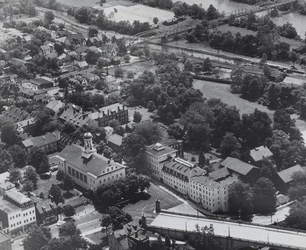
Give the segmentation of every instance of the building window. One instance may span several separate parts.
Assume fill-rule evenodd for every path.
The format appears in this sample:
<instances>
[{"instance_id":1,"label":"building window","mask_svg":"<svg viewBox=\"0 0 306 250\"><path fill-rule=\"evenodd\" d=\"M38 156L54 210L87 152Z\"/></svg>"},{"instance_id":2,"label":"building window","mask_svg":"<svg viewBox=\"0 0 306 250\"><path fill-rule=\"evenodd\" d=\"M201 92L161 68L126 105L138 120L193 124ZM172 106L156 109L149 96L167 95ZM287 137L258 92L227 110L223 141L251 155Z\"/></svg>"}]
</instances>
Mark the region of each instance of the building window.
<instances>
[{"instance_id":1,"label":"building window","mask_svg":"<svg viewBox=\"0 0 306 250\"><path fill-rule=\"evenodd\" d=\"M71 175L71 167L68 166L68 174Z\"/></svg>"},{"instance_id":2,"label":"building window","mask_svg":"<svg viewBox=\"0 0 306 250\"><path fill-rule=\"evenodd\" d=\"M79 178L79 173L80 172L76 171L76 178L80 179Z\"/></svg>"},{"instance_id":3,"label":"building window","mask_svg":"<svg viewBox=\"0 0 306 250\"><path fill-rule=\"evenodd\" d=\"M76 170L72 169L72 176L75 176L75 171Z\"/></svg>"},{"instance_id":4,"label":"building window","mask_svg":"<svg viewBox=\"0 0 306 250\"><path fill-rule=\"evenodd\" d=\"M87 176L84 175L84 182L87 183Z\"/></svg>"}]
</instances>

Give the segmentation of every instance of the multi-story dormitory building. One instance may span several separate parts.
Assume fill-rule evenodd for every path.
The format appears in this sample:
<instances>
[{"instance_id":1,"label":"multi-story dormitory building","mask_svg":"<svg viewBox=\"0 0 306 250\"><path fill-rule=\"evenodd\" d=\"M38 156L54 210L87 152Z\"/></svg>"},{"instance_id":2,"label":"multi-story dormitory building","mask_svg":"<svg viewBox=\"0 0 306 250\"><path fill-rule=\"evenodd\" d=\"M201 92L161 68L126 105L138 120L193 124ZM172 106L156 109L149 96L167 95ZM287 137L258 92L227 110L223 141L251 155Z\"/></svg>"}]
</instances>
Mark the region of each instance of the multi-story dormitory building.
<instances>
[{"instance_id":1,"label":"multi-story dormitory building","mask_svg":"<svg viewBox=\"0 0 306 250\"><path fill-rule=\"evenodd\" d=\"M20 232L24 232L31 226L36 223L36 214L34 204L32 200L14 188L5 192L5 194L1 197L0 206L0 220L2 223L4 233L12 234L16 234Z\"/></svg>"},{"instance_id":2,"label":"multi-story dormitory building","mask_svg":"<svg viewBox=\"0 0 306 250\"><path fill-rule=\"evenodd\" d=\"M121 124L125 124L129 122L128 110L124 107L126 106L116 103L99 109L99 111L93 112L83 112L82 109L77 109L72 107L66 108L62 114L61 113L60 119L64 122L70 123L76 125L74 126L80 127L86 124L93 123L97 123L97 125L104 127L108 125L109 121L114 120L118 120Z\"/></svg>"},{"instance_id":3,"label":"multi-story dormitory building","mask_svg":"<svg viewBox=\"0 0 306 250\"><path fill-rule=\"evenodd\" d=\"M177 154L177 150L167 146L158 143L147 147L145 154L146 165L150 170L153 176L179 192L209 211L214 212L222 211L224 212L228 210L228 189L231 184L239 179L230 175L232 174L225 168L220 169L209 174L204 170L191 163L179 158Z\"/></svg>"}]
</instances>

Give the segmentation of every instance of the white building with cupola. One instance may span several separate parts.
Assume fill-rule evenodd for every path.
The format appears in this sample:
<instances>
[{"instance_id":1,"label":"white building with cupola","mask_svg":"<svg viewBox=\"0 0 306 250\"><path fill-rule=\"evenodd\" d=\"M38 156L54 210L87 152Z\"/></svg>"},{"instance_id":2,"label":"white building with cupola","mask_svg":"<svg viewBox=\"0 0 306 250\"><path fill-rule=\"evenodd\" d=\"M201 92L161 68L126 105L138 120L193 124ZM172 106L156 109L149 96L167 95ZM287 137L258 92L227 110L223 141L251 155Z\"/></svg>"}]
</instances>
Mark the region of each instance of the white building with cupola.
<instances>
[{"instance_id":1,"label":"white building with cupola","mask_svg":"<svg viewBox=\"0 0 306 250\"><path fill-rule=\"evenodd\" d=\"M84 142L84 147L75 144L69 145L63 149L63 151L57 155L52 157L52 162L58 163L58 168L70 176L75 183L76 184L88 190L94 191L101 185L110 183L121 178L125 177L125 167L121 164L107 158L97 153L96 149L92 141L93 137L91 133L87 132L83 136Z\"/></svg>"}]
</instances>

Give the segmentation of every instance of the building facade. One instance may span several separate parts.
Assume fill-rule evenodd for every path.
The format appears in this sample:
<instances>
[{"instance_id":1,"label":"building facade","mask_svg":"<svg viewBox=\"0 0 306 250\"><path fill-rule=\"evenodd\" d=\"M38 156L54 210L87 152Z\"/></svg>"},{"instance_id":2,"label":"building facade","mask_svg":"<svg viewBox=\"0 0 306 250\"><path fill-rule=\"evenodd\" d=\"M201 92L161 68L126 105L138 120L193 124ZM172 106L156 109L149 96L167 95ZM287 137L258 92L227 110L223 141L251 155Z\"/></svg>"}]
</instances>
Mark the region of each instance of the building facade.
<instances>
[{"instance_id":1,"label":"building facade","mask_svg":"<svg viewBox=\"0 0 306 250\"><path fill-rule=\"evenodd\" d=\"M59 155L52 157L52 161L57 163L60 170L69 175L76 184L82 187L87 190L95 191L99 186L103 184L107 184L119 179L125 177L125 168L123 165L113 161L97 153L92 141L92 134L88 132L84 134L84 147L77 145L72 144L66 147Z\"/></svg>"},{"instance_id":2,"label":"building facade","mask_svg":"<svg viewBox=\"0 0 306 250\"><path fill-rule=\"evenodd\" d=\"M3 227L3 231L8 234L12 235L16 234L20 232L24 232L31 226L36 223L36 214L34 204L32 200L20 192L16 189L6 191L0 203L0 219L2 222Z\"/></svg>"}]
</instances>

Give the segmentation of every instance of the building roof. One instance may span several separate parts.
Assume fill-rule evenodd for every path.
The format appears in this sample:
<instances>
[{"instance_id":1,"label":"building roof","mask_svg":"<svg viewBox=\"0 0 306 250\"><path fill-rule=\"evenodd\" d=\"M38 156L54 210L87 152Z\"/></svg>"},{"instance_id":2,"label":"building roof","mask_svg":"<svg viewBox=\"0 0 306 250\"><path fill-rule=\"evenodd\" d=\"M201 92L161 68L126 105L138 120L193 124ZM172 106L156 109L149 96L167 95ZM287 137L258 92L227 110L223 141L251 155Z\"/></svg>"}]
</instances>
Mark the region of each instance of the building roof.
<instances>
[{"instance_id":1,"label":"building roof","mask_svg":"<svg viewBox=\"0 0 306 250\"><path fill-rule=\"evenodd\" d=\"M91 157L87 159L82 157L83 147L74 144L67 146L60 154L61 157L74 166L84 172L89 173L97 177L107 174L111 172L110 168L114 167L114 170L124 168L124 166L120 164L110 160L107 158L99 154L95 153L93 153Z\"/></svg>"},{"instance_id":2,"label":"building roof","mask_svg":"<svg viewBox=\"0 0 306 250\"><path fill-rule=\"evenodd\" d=\"M111 135L108 139L108 143L109 142L115 145L119 146L123 145L122 144L123 137L117 134L115 134Z\"/></svg>"},{"instance_id":3,"label":"building roof","mask_svg":"<svg viewBox=\"0 0 306 250\"><path fill-rule=\"evenodd\" d=\"M30 118L30 114L26 111L19 108L13 105L3 113L4 115L5 116L10 118L14 120L14 122L17 122L25 120Z\"/></svg>"},{"instance_id":4,"label":"building roof","mask_svg":"<svg viewBox=\"0 0 306 250\"><path fill-rule=\"evenodd\" d=\"M162 170L167 173L173 175L177 177L186 180L187 182L189 178L194 175L199 174L203 174L206 172L205 171L199 168L195 168L194 166L195 165L183 160L182 160L178 158L174 158L174 159L168 161L164 163L163 168Z\"/></svg>"},{"instance_id":5,"label":"building roof","mask_svg":"<svg viewBox=\"0 0 306 250\"><path fill-rule=\"evenodd\" d=\"M113 112L115 111L117 112L119 108L120 110L125 107L123 105L119 103L114 103L116 104L112 104L101 108L98 110L103 113L103 110L106 114L109 110L109 112Z\"/></svg>"},{"instance_id":6,"label":"building roof","mask_svg":"<svg viewBox=\"0 0 306 250\"><path fill-rule=\"evenodd\" d=\"M22 143L26 148L31 147L39 147L53 143L59 141L61 136L59 131L55 131L55 132L45 134L45 135L34 137L27 139L23 141L22 142Z\"/></svg>"},{"instance_id":7,"label":"building roof","mask_svg":"<svg viewBox=\"0 0 306 250\"><path fill-rule=\"evenodd\" d=\"M265 146L262 146L258 147L254 149L250 150L250 155L252 159L256 162L263 160L264 158L268 158L272 156L273 156L273 154L269 149L269 148Z\"/></svg>"},{"instance_id":8,"label":"building roof","mask_svg":"<svg viewBox=\"0 0 306 250\"><path fill-rule=\"evenodd\" d=\"M40 86L46 84L50 85L52 84L53 86L53 82L44 78L34 78L36 79L31 79L30 82L35 85L38 86Z\"/></svg>"},{"instance_id":9,"label":"building roof","mask_svg":"<svg viewBox=\"0 0 306 250\"><path fill-rule=\"evenodd\" d=\"M223 180L218 182L214 180L209 176L205 176L201 175L203 176L195 176L191 177L191 181L199 183L203 185L212 189L224 187L228 186L237 181L237 178L231 177L229 177Z\"/></svg>"},{"instance_id":10,"label":"building roof","mask_svg":"<svg viewBox=\"0 0 306 250\"><path fill-rule=\"evenodd\" d=\"M219 169L210 173L209 174L209 175L212 179L216 181L227 178L230 174L229 170L226 168L222 168L220 169Z\"/></svg>"},{"instance_id":11,"label":"building roof","mask_svg":"<svg viewBox=\"0 0 306 250\"><path fill-rule=\"evenodd\" d=\"M9 214L10 213L17 211L21 211L21 208L16 205L5 199L4 198L3 196L0 196L0 210L4 212Z\"/></svg>"},{"instance_id":12,"label":"building roof","mask_svg":"<svg viewBox=\"0 0 306 250\"><path fill-rule=\"evenodd\" d=\"M1 230L0 233L0 244L3 242L9 241L10 243L11 239L11 238L3 232Z\"/></svg>"},{"instance_id":13,"label":"building roof","mask_svg":"<svg viewBox=\"0 0 306 250\"><path fill-rule=\"evenodd\" d=\"M85 61L80 61L82 62L78 62L76 63L78 67L83 68L88 66L88 63Z\"/></svg>"},{"instance_id":14,"label":"building roof","mask_svg":"<svg viewBox=\"0 0 306 250\"><path fill-rule=\"evenodd\" d=\"M238 159L230 157L228 157L220 164L223 166L229 169L229 170L245 176L246 175L253 169L258 169L258 168L250 164L244 162Z\"/></svg>"},{"instance_id":15,"label":"building roof","mask_svg":"<svg viewBox=\"0 0 306 250\"><path fill-rule=\"evenodd\" d=\"M300 86L304 84L305 83L306 83L305 77L292 77L288 76L282 81L287 84L292 84Z\"/></svg>"},{"instance_id":16,"label":"building roof","mask_svg":"<svg viewBox=\"0 0 306 250\"><path fill-rule=\"evenodd\" d=\"M179 142L175 139L170 138L165 140L164 140L159 143L165 146L169 146L170 147L178 143Z\"/></svg>"},{"instance_id":17,"label":"building roof","mask_svg":"<svg viewBox=\"0 0 306 250\"><path fill-rule=\"evenodd\" d=\"M62 108L66 105L64 103L59 100L53 100L49 102L46 106L46 108L53 110L56 113L60 111L58 110Z\"/></svg>"},{"instance_id":18,"label":"building roof","mask_svg":"<svg viewBox=\"0 0 306 250\"><path fill-rule=\"evenodd\" d=\"M61 43L65 43L67 36L63 36L65 37L61 37L54 40L57 41Z\"/></svg>"},{"instance_id":19,"label":"building roof","mask_svg":"<svg viewBox=\"0 0 306 250\"><path fill-rule=\"evenodd\" d=\"M54 52L47 52L45 56L47 59L54 59L58 57L58 55L56 51L52 51Z\"/></svg>"},{"instance_id":20,"label":"building roof","mask_svg":"<svg viewBox=\"0 0 306 250\"><path fill-rule=\"evenodd\" d=\"M51 211L53 209L57 209L57 208L56 204L49 199L45 200L41 200L40 198L36 197L31 197L31 198L35 204L35 206L37 210L40 214L42 214L46 212Z\"/></svg>"},{"instance_id":21,"label":"building roof","mask_svg":"<svg viewBox=\"0 0 306 250\"><path fill-rule=\"evenodd\" d=\"M13 200L19 204L23 204L28 202L32 200L16 189L11 189L13 190L9 190L5 192L6 196Z\"/></svg>"},{"instance_id":22,"label":"building roof","mask_svg":"<svg viewBox=\"0 0 306 250\"><path fill-rule=\"evenodd\" d=\"M294 166L279 172L278 171L278 176L281 178L284 183L288 183L292 181L293 180L292 177L293 174L300 171L304 172L305 171L299 164Z\"/></svg>"},{"instance_id":23,"label":"building roof","mask_svg":"<svg viewBox=\"0 0 306 250\"><path fill-rule=\"evenodd\" d=\"M4 190L8 190L16 187L15 186L12 182L9 181L9 174L10 176L9 172L3 172L5 173L1 173L0 176L0 188Z\"/></svg>"},{"instance_id":24,"label":"building roof","mask_svg":"<svg viewBox=\"0 0 306 250\"><path fill-rule=\"evenodd\" d=\"M167 155L178 152L177 151L177 150L167 146L163 146L162 144L158 143L152 145L148 146L147 145L146 152L148 153L157 156Z\"/></svg>"}]
</instances>

